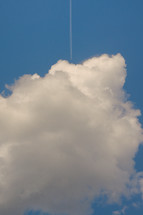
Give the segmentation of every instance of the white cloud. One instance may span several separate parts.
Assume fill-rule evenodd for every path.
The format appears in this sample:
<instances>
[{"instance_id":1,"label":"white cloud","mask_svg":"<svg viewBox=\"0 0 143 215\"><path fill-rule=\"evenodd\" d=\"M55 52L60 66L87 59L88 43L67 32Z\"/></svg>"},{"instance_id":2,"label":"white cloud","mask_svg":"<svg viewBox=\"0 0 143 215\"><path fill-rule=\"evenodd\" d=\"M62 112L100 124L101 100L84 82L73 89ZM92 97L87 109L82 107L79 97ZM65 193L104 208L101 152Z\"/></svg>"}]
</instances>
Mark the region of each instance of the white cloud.
<instances>
[{"instance_id":1,"label":"white cloud","mask_svg":"<svg viewBox=\"0 0 143 215\"><path fill-rule=\"evenodd\" d=\"M48 74L43 78L36 74L34 76L26 75L22 77L11 87L12 93L8 98L0 97L0 214L7 215L18 215L28 208L45 210L51 213L66 213L70 215L79 215L90 214L91 210L90 205L93 199L101 195L107 194L109 202L118 201L122 195L128 196L132 194L129 189L129 186L134 193L134 183L130 178L135 176L134 163L133 159L143 138L142 134L142 130L137 118L140 114L140 111L134 109L131 102L126 101L126 97L123 87L126 75L125 62L122 56L120 54L113 56L104 55L90 59L79 65L75 65L71 64L66 61L60 61L52 67Z\"/></svg>"},{"instance_id":2,"label":"white cloud","mask_svg":"<svg viewBox=\"0 0 143 215\"><path fill-rule=\"evenodd\" d=\"M120 215L122 213L119 211L115 211L111 214L116 215Z\"/></svg>"},{"instance_id":3,"label":"white cloud","mask_svg":"<svg viewBox=\"0 0 143 215\"><path fill-rule=\"evenodd\" d=\"M113 211L113 213L111 214L116 215L124 215L125 213L128 208L129 207L125 206L120 210Z\"/></svg>"}]
</instances>

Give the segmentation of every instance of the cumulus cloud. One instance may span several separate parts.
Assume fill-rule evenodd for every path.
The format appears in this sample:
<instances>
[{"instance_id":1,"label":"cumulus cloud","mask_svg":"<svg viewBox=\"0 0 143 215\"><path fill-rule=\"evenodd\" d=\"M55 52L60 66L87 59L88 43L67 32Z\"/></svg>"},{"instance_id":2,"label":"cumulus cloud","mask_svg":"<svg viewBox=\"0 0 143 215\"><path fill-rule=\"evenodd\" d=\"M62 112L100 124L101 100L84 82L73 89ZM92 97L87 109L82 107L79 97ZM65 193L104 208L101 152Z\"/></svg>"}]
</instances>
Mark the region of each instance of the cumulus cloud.
<instances>
[{"instance_id":1,"label":"cumulus cloud","mask_svg":"<svg viewBox=\"0 0 143 215\"><path fill-rule=\"evenodd\" d=\"M128 197L136 192L137 176L134 167L134 157L143 138L142 131L138 118L140 111L133 108L132 102L126 100L126 94L123 89L126 76L125 62L123 57L119 54L113 56L103 55L99 57L95 57L77 65L61 60L51 67L50 71L42 78L38 74L32 75L25 75L17 80L13 86L9 87L12 93L9 97L0 96L0 214L7 215L11 214L16 215L23 214L26 209L41 209L52 214L87 215L91 213L91 203L101 195L106 195L109 202L118 202L122 196Z\"/></svg>"}]
</instances>

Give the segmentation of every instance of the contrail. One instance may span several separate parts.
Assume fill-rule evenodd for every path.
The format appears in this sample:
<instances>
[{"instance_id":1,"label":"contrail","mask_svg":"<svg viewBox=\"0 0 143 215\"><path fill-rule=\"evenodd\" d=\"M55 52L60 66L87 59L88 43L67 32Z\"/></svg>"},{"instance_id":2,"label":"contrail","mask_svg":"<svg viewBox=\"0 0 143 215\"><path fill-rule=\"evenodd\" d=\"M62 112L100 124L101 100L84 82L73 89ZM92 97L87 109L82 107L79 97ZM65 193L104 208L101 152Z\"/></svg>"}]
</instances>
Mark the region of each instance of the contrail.
<instances>
[{"instance_id":1,"label":"contrail","mask_svg":"<svg viewBox=\"0 0 143 215\"><path fill-rule=\"evenodd\" d=\"M70 57L72 61L72 0L70 0Z\"/></svg>"}]
</instances>

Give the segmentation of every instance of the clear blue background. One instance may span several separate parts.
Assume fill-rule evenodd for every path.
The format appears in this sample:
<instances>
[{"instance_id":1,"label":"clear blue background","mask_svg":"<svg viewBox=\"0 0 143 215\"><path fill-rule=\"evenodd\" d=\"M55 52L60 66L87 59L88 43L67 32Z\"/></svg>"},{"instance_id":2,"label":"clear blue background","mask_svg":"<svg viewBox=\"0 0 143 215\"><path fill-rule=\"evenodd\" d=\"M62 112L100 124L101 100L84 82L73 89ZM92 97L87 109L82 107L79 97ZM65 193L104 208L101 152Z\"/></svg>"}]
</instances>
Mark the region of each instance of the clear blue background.
<instances>
[{"instance_id":1,"label":"clear blue background","mask_svg":"<svg viewBox=\"0 0 143 215\"><path fill-rule=\"evenodd\" d=\"M52 64L56 63L60 59L70 60L69 39L69 0L0 0L0 90L2 93L5 84L11 84L16 79L24 74L31 73L29 74L37 73L43 76L48 71ZM128 74L125 89L130 95L130 99L134 102L135 106L143 111L143 101L142 97L143 87L142 81L143 77L143 0L73 0L73 63L79 63L88 58L105 53L112 54L121 53L124 57L126 61ZM98 204L93 204L97 215L105 215L112 214L112 211L123 207L121 206L105 206ZM130 207L126 212L127 215L143 215L143 202L138 209L131 206L133 201L140 202L140 196L133 200L127 202L123 200L124 204ZM137 170L143 170L143 147L141 146L135 159ZM32 212L26 212L26 215L41 215L40 212ZM143 116L139 119L143 124Z\"/></svg>"}]
</instances>

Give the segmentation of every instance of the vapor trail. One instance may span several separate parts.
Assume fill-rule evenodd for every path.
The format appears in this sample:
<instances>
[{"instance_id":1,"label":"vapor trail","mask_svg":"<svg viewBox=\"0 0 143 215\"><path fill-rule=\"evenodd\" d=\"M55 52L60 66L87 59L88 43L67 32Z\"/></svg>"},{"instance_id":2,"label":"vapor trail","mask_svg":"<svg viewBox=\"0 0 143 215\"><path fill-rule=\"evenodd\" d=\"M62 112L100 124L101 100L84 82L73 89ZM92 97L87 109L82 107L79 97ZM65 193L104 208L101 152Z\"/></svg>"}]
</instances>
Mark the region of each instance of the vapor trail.
<instances>
[{"instance_id":1,"label":"vapor trail","mask_svg":"<svg viewBox=\"0 0 143 215\"><path fill-rule=\"evenodd\" d=\"M70 0L70 57L72 61L72 0Z\"/></svg>"}]
</instances>

